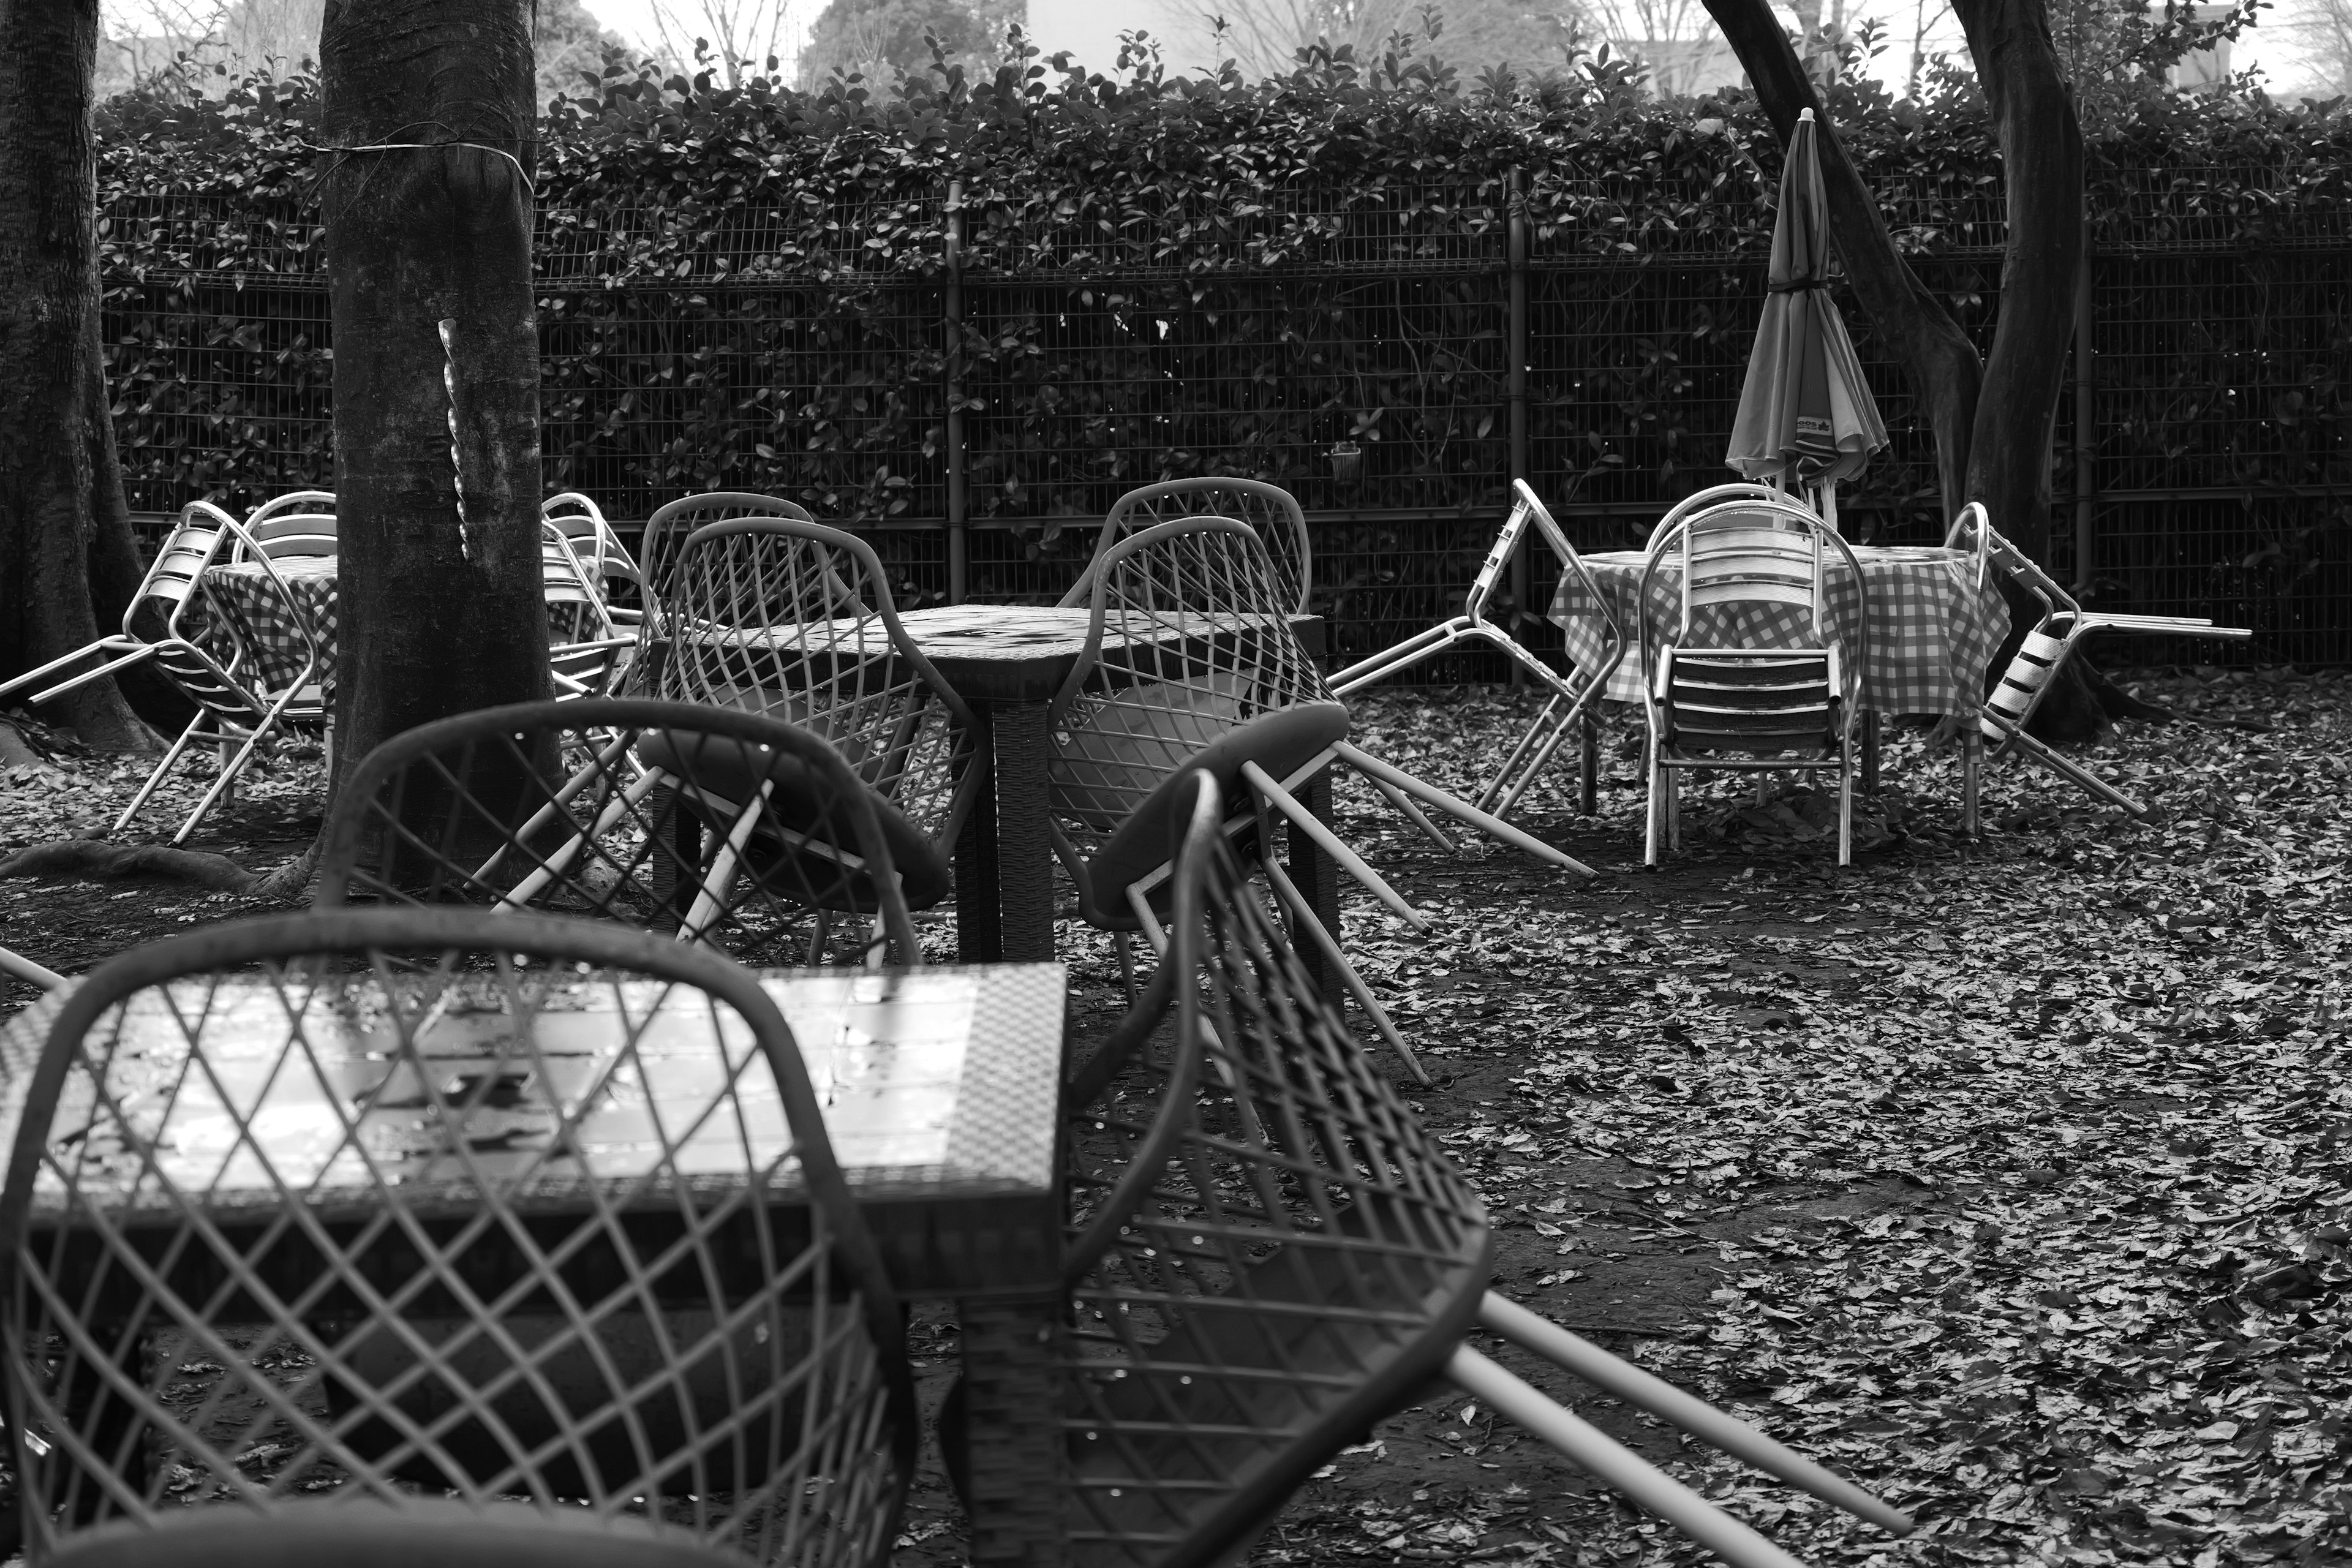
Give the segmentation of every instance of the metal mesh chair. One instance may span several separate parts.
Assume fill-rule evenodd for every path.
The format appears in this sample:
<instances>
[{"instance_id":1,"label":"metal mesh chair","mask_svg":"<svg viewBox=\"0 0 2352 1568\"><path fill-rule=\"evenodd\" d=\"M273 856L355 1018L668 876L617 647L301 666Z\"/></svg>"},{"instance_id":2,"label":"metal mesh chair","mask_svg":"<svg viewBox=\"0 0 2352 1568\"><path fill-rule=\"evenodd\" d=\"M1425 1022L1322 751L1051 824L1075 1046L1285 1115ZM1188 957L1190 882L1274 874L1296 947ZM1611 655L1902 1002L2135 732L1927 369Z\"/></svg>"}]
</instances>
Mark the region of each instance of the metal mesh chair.
<instances>
[{"instance_id":1,"label":"metal mesh chair","mask_svg":"<svg viewBox=\"0 0 2352 1568\"><path fill-rule=\"evenodd\" d=\"M972 713L916 647L899 621L882 563L865 540L812 522L772 518L733 520L702 526L671 554L640 656L649 667L641 682L658 697L762 713L819 735L842 753L860 777L945 858L988 782Z\"/></svg>"},{"instance_id":2,"label":"metal mesh chair","mask_svg":"<svg viewBox=\"0 0 2352 1568\"><path fill-rule=\"evenodd\" d=\"M1055 849L1077 889L1082 917L1106 931L1157 932L1151 900L1168 874L1171 814L1184 809L1181 773L1205 769L1231 796L1252 803L1233 830L1269 850L1276 815L1417 929L1427 930L1424 918L1291 794L1338 762L1354 769L1398 800L1431 804L1556 864L1591 873L1562 853L1349 744L1348 710L1333 699L1289 626L1289 609L1263 542L1246 524L1224 518L1192 518L1160 524L1117 542L1088 569L1088 640L1051 710L1050 822ZM1394 1047L1410 1060L1410 1052L1336 940L1269 852L1258 857L1299 938L1312 944Z\"/></svg>"},{"instance_id":3,"label":"metal mesh chair","mask_svg":"<svg viewBox=\"0 0 2352 1568\"><path fill-rule=\"evenodd\" d=\"M648 521L640 542L639 559L642 583L650 596L657 601L664 595L677 550L695 531L711 523L748 518L772 518L803 522L816 521L805 509L786 500L755 492L714 491L679 498L658 508Z\"/></svg>"},{"instance_id":4,"label":"metal mesh chair","mask_svg":"<svg viewBox=\"0 0 2352 1568\"><path fill-rule=\"evenodd\" d=\"M1480 1199L1363 1054L1301 969L1226 841L1214 781L1195 774L1175 882L1170 958L1129 1018L1080 1061L1066 1088L1072 1232L1065 1266L1074 1310L1064 1369L1073 1491L1066 1517L1076 1562L1165 1567L1223 1561L1328 1457L1441 1374L1521 1422L1548 1442L1740 1565L1792 1568L1792 1560L1463 1342L1474 1323L1515 1340L1572 1373L1801 1488L1900 1533L1908 1519L1780 1444L1488 1290L1491 1244Z\"/></svg>"},{"instance_id":5,"label":"metal mesh chair","mask_svg":"<svg viewBox=\"0 0 2352 1568\"><path fill-rule=\"evenodd\" d=\"M623 634L608 610L600 579L575 550L567 532L551 521L541 530L542 589L549 617L550 666L552 684L561 695L600 695L614 684L625 655L636 645L635 632Z\"/></svg>"},{"instance_id":6,"label":"metal mesh chair","mask_svg":"<svg viewBox=\"0 0 2352 1568\"><path fill-rule=\"evenodd\" d=\"M60 1009L27 1099L0 1213L8 1424L28 1555L39 1563L82 1529L120 1521L149 1529L214 1504L273 1518L330 1500L484 1510L520 1497L545 1517L618 1521L746 1563L871 1564L886 1556L913 1447L911 1394L896 1300L838 1169L793 1036L755 977L719 958L614 927L483 911L397 910L246 921L135 951L95 971Z\"/></svg>"},{"instance_id":7,"label":"metal mesh chair","mask_svg":"<svg viewBox=\"0 0 2352 1568\"><path fill-rule=\"evenodd\" d=\"M34 705L51 701L79 687L158 657L166 645L178 645L203 657L233 658L235 650L217 637L209 637L205 607L194 593L199 577L233 545L234 520L208 502L190 502L165 540L124 614L120 634L105 637L0 685L0 697L52 678L89 658L101 662L27 698Z\"/></svg>"},{"instance_id":8,"label":"metal mesh chair","mask_svg":"<svg viewBox=\"0 0 2352 1568\"><path fill-rule=\"evenodd\" d=\"M286 725L329 725L326 661L307 613L295 602L272 560L241 526L215 509L205 508L209 528L250 566L251 590L268 608L278 635L267 640L238 599L208 592L201 595L207 621L200 633L182 617L190 602L184 570L197 583L221 546L216 541L206 553L168 551L150 572L150 582L164 589L146 601L153 608L170 603L164 637L150 645L155 664L198 710L113 825L111 832L121 834L194 743L201 740L217 744L222 761L215 781L174 835L172 843L183 843L233 787L264 738Z\"/></svg>"},{"instance_id":9,"label":"metal mesh chair","mask_svg":"<svg viewBox=\"0 0 2352 1568\"><path fill-rule=\"evenodd\" d=\"M1265 544L1280 590L1295 612L1306 613L1313 588L1311 543L1303 510L1292 492L1276 484L1238 477L1209 476L1161 481L1126 492L1112 505L1097 540L1097 556L1129 535L1162 522L1192 516L1221 516L1248 523ZM1086 603L1080 590L1062 602L1066 607Z\"/></svg>"},{"instance_id":10,"label":"metal mesh chair","mask_svg":"<svg viewBox=\"0 0 2352 1568\"><path fill-rule=\"evenodd\" d=\"M2253 634L2247 628L2219 626L2208 618L2120 615L2087 611L2053 578L1996 531L1981 503L1969 503L1956 519L1947 535L1946 547L1967 550L1975 557L1980 587L1996 571L2042 606L2042 613L1989 695L1979 723L1994 759L2014 750L2043 764L2086 791L2138 816L2147 808L2025 731L2060 669L2084 639L2104 631L2247 640ZM1972 826L1977 816L1973 771L1968 781L1967 817Z\"/></svg>"},{"instance_id":11,"label":"metal mesh chair","mask_svg":"<svg viewBox=\"0 0 2352 1568\"><path fill-rule=\"evenodd\" d=\"M365 1501L297 1501L266 1514L226 1509L187 1510L184 1517L152 1523L118 1523L79 1533L46 1560L49 1568L317 1568L331 1562L338 1568L740 1568L741 1557L701 1545L676 1531L656 1532L629 1521L576 1517L580 1510L550 1515L520 1506L478 1507L418 1500L396 1508Z\"/></svg>"},{"instance_id":12,"label":"metal mesh chair","mask_svg":"<svg viewBox=\"0 0 2352 1568\"><path fill-rule=\"evenodd\" d=\"M1849 546L1810 510L1775 500L1737 500L1695 513L1652 544L1640 587L1644 598L1654 575L1669 558L1680 563L1682 612L1671 638L1645 647L1649 795L1644 860L1656 864L1662 833L1679 847L1678 773L1688 769L1835 770L1839 777L1839 865L1851 862L1853 768L1862 683L1869 660L1867 585ZM1859 606L1851 633L1843 637L1831 624L1826 563L1835 557L1850 574Z\"/></svg>"},{"instance_id":13,"label":"metal mesh chair","mask_svg":"<svg viewBox=\"0 0 2352 1568\"><path fill-rule=\"evenodd\" d=\"M250 540L239 543L232 559L242 561L259 553L274 559L304 556L334 556L340 552L335 493L322 490L303 490L273 499L250 513L244 525Z\"/></svg>"},{"instance_id":14,"label":"metal mesh chair","mask_svg":"<svg viewBox=\"0 0 2352 1568\"><path fill-rule=\"evenodd\" d=\"M935 902L949 890L949 868L931 843L864 786L836 752L815 736L750 712L649 700L584 699L521 704L457 716L398 734L360 762L341 787L325 831L318 901L324 909L372 899L415 903L474 903L612 919L668 931L768 965L881 960L891 943L904 963L919 961L908 904Z\"/></svg>"},{"instance_id":15,"label":"metal mesh chair","mask_svg":"<svg viewBox=\"0 0 2352 1568\"><path fill-rule=\"evenodd\" d=\"M1481 641L1502 651L1551 695L1484 786L1474 804L1506 816L1573 729L1580 733L1580 806L1588 816L1597 808L1598 748L1597 702L1623 654L1623 637L1591 572L1529 485L1523 479L1514 481L1514 505L1465 596L1463 613L1332 675L1329 688L1343 699L1465 641ZM1581 578L1602 620L1604 653L1596 668L1556 671L1485 615L1530 524L1556 555L1562 572Z\"/></svg>"},{"instance_id":16,"label":"metal mesh chair","mask_svg":"<svg viewBox=\"0 0 2352 1568\"><path fill-rule=\"evenodd\" d=\"M633 626L640 613L636 608L611 605L614 593L634 594L642 590L643 576L636 563L593 499L575 490L552 495L541 503L542 519L563 534L607 600L608 615Z\"/></svg>"},{"instance_id":17,"label":"metal mesh chair","mask_svg":"<svg viewBox=\"0 0 2352 1568\"><path fill-rule=\"evenodd\" d=\"M1323 1004L1228 844L1216 787L1192 774L1172 824L1182 835L1166 958L1137 1011L1076 1069L1064 1097L1071 1113L1067 1184L1073 1222L1065 1270L1075 1314L1064 1366L1066 1427L1073 1481L1066 1531L1078 1563L1210 1563L1247 1538L1321 1464L1439 1370L1470 1321L1486 1277L1491 1242L1480 1201ZM1173 1033L1157 1027L1173 1005Z\"/></svg>"}]
</instances>

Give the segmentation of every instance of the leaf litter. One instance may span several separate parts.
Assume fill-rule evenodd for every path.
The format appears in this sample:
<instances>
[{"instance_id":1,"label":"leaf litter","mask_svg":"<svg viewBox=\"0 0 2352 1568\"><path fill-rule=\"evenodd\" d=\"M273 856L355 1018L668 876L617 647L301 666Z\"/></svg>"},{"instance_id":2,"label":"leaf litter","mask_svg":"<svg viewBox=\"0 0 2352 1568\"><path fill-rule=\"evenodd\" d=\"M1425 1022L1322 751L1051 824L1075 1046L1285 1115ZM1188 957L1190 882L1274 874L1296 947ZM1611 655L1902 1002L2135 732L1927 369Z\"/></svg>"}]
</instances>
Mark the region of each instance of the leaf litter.
<instances>
[{"instance_id":1,"label":"leaf litter","mask_svg":"<svg viewBox=\"0 0 2352 1568\"><path fill-rule=\"evenodd\" d=\"M2015 762L1988 769L1981 839L1958 833L1958 760L1907 730L1888 736L1883 796L1862 804L1857 865L1840 872L1819 803L1725 778L1686 793L1685 851L1642 869L1638 765L1606 748L1600 814L1575 815L1567 767L1543 780L1516 816L1604 872L1589 886L1483 841L1441 854L1355 784L1341 787L1342 831L1434 920L1429 941L1350 890L1345 941L1440 1082L1399 1085L1486 1196L1496 1232L1496 1288L1806 1449L1916 1515L1921 1531L1897 1543L1481 1336L1481 1346L1810 1563L2313 1563L2351 1561L2352 1091L2338 1088L2346 1052L2346 797L2352 679L2339 673L2155 675L2134 683L2181 720L2127 725L2078 756L2158 810L2137 822ZM1251 1561L1695 1564L1707 1556L1456 1393L1433 1385L1325 1467L1257 1542ZM0 940L79 969L121 948L242 911L251 901L173 888L37 880L0 887ZM1519 692L1381 693L1356 710L1367 749L1465 795L1534 708ZM47 765L5 783L0 851L109 821L145 773L31 730ZM266 869L316 823L316 769L281 760L200 843ZM919 1483L898 1562L957 1562L964 1537L932 1460ZM1073 1008L1098 1027L1117 1014L1108 948L1064 930L1079 958ZM952 1324L919 1310L919 1369L936 1395L953 1369ZM202 765L140 825L163 839L202 783Z\"/></svg>"}]
</instances>

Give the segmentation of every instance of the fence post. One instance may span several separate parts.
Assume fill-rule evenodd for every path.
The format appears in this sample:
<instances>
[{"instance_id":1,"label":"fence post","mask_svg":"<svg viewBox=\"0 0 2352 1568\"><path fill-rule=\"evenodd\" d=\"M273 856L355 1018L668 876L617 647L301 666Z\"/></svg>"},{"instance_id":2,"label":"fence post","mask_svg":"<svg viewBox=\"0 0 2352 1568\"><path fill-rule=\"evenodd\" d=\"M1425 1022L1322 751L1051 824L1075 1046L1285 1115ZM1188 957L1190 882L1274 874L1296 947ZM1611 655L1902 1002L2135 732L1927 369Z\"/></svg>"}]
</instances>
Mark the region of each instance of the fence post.
<instances>
[{"instance_id":1,"label":"fence post","mask_svg":"<svg viewBox=\"0 0 2352 1568\"><path fill-rule=\"evenodd\" d=\"M1514 168L1507 175L1507 385L1509 478L1514 480L1529 478L1529 436L1528 425L1528 342L1526 215L1520 172ZM1511 563L1511 590L1515 615L1526 615L1529 587L1528 541L1521 538ZM1513 687L1524 686L1527 677L1516 660L1511 665L1510 682Z\"/></svg>"},{"instance_id":2,"label":"fence post","mask_svg":"<svg viewBox=\"0 0 2352 1568\"><path fill-rule=\"evenodd\" d=\"M2094 574L2094 513L2095 499L2095 467L2097 442L2095 420L2095 353L2094 344L2093 246L2086 212L2084 235L2074 282L2074 590L2078 595L2089 589Z\"/></svg>"},{"instance_id":3,"label":"fence post","mask_svg":"<svg viewBox=\"0 0 2352 1568\"><path fill-rule=\"evenodd\" d=\"M944 226L944 330L946 334L945 377L947 468L946 516L949 601L961 605L968 595L967 476L961 378L962 300L961 268L962 240L961 181L950 181Z\"/></svg>"}]
</instances>

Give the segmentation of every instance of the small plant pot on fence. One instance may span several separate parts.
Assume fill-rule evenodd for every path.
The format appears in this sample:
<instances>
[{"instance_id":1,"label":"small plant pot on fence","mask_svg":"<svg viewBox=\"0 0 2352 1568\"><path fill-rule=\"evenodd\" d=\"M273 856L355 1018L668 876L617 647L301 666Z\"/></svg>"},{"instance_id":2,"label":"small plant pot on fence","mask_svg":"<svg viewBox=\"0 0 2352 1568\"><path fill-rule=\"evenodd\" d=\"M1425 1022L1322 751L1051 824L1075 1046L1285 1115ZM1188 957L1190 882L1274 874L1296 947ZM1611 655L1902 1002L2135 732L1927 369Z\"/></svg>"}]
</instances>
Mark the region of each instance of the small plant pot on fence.
<instances>
[{"instance_id":1,"label":"small plant pot on fence","mask_svg":"<svg viewBox=\"0 0 2352 1568\"><path fill-rule=\"evenodd\" d=\"M1331 464L1334 481L1343 487L1352 487L1360 483L1362 477L1362 450L1353 440L1335 443L1327 455Z\"/></svg>"}]
</instances>

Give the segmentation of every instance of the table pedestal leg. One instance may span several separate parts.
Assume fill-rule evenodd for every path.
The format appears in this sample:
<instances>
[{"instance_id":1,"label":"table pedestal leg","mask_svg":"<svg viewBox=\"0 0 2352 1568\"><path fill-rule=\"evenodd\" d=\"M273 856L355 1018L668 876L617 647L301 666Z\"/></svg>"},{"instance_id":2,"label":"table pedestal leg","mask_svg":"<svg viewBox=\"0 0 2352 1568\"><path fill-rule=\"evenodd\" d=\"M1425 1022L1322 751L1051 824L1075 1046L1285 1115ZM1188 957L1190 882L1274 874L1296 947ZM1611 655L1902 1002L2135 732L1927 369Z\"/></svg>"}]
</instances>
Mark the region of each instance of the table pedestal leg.
<instances>
[{"instance_id":1,"label":"table pedestal leg","mask_svg":"<svg viewBox=\"0 0 2352 1568\"><path fill-rule=\"evenodd\" d=\"M1580 719L1580 811L1589 817L1596 813L1600 761L1601 729L1596 715L1589 710Z\"/></svg>"},{"instance_id":2,"label":"table pedestal leg","mask_svg":"<svg viewBox=\"0 0 2352 1568\"><path fill-rule=\"evenodd\" d=\"M1979 800L1984 744L1980 729L1972 719L1961 735L1963 783L1963 830L1970 838L1979 835Z\"/></svg>"},{"instance_id":3,"label":"table pedestal leg","mask_svg":"<svg viewBox=\"0 0 2352 1568\"><path fill-rule=\"evenodd\" d=\"M1008 963L1051 962L1055 956L1053 895L1054 857L1049 835L1049 703L1008 703L996 706L992 721L995 776L998 895L1002 923L1002 959Z\"/></svg>"},{"instance_id":4,"label":"table pedestal leg","mask_svg":"<svg viewBox=\"0 0 2352 1568\"><path fill-rule=\"evenodd\" d=\"M1880 792L1881 715L1876 710L1866 710L1863 716L1863 756L1862 788L1864 793L1874 795Z\"/></svg>"},{"instance_id":5,"label":"table pedestal leg","mask_svg":"<svg viewBox=\"0 0 2352 1568\"><path fill-rule=\"evenodd\" d=\"M999 827L996 803L1003 765L998 762L966 818L954 850L955 889L959 961L965 963L994 963L1003 958L1002 916L998 874ZM982 741L993 731L992 706L974 702L972 711Z\"/></svg>"},{"instance_id":6,"label":"table pedestal leg","mask_svg":"<svg viewBox=\"0 0 2352 1568\"><path fill-rule=\"evenodd\" d=\"M1336 942L1345 948L1338 895L1338 867L1296 826L1286 829L1287 871L1317 918ZM1293 793L1311 815L1328 825L1333 821L1331 770L1326 768ZM1343 1006L1346 995L1336 974L1329 973L1321 954L1311 946L1300 946L1297 955L1328 1000ZM1265 846L1261 852L1272 853L1272 846Z\"/></svg>"},{"instance_id":7,"label":"table pedestal leg","mask_svg":"<svg viewBox=\"0 0 2352 1568\"><path fill-rule=\"evenodd\" d=\"M1065 1561L1064 1514L1070 1489L1061 1418L1059 1294L1044 1299L960 1302L963 1394L969 1446L968 1502L971 1511L971 1561L978 1568L1053 1568Z\"/></svg>"}]
</instances>

